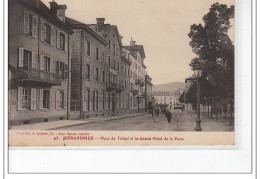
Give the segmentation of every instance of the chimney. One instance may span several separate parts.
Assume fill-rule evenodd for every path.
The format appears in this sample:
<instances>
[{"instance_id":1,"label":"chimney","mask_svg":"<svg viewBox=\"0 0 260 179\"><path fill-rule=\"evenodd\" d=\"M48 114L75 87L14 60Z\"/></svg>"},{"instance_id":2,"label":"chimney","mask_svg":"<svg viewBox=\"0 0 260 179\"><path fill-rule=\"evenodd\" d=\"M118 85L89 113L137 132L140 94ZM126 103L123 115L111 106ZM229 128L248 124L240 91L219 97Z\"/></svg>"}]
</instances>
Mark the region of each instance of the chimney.
<instances>
[{"instance_id":1,"label":"chimney","mask_svg":"<svg viewBox=\"0 0 260 179\"><path fill-rule=\"evenodd\" d=\"M133 41L131 37L130 46L133 47L135 46L135 42L137 41Z\"/></svg>"},{"instance_id":2,"label":"chimney","mask_svg":"<svg viewBox=\"0 0 260 179\"><path fill-rule=\"evenodd\" d=\"M64 24L65 22L65 11L67 8L67 6L65 5L59 5L53 0L53 1L48 3L50 3L50 11L52 15L57 16Z\"/></svg>"},{"instance_id":3,"label":"chimney","mask_svg":"<svg viewBox=\"0 0 260 179\"><path fill-rule=\"evenodd\" d=\"M103 31L104 28L104 24L105 18L96 18L97 23L98 31Z\"/></svg>"}]
</instances>

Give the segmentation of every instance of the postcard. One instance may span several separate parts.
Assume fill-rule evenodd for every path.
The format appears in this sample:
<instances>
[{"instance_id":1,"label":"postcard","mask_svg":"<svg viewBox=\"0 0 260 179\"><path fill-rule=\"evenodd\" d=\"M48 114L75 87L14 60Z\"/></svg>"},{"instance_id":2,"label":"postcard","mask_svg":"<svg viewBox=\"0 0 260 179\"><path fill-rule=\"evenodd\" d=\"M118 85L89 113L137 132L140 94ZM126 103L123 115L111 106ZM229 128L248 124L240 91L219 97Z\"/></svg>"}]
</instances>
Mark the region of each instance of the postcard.
<instances>
[{"instance_id":1,"label":"postcard","mask_svg":"<svg viewBox=\"0 0 260 179\"><path fill-rule=\"evenodd\" d=\"M9 146L15 147L48 146L162 146L236 146L235 137L236 129L235 86L236 77L235 72L235 0L229 0L188 0L184 1L178 0L126 0L122 1L116 0L78 1L66 0L8 0L8 120Z\"/></svg>"}]
</instances>

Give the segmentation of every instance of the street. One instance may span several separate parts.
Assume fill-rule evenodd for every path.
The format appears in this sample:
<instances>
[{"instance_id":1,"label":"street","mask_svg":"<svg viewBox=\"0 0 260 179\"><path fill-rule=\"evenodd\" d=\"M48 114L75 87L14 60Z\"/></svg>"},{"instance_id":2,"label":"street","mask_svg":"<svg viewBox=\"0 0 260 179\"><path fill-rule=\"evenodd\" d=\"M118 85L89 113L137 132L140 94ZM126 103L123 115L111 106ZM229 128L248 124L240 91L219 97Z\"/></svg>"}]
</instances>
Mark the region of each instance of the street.
<instances>
[{"instance_id":1,"label":"street","mask_svg":"<svg viewBox=\"0 0 260 179\"><path fill-rule=\"evenodd\" d=\"M106 131L194 131L196 116L197 115L193 113L181 112L181 110L172 110L172 120L170 124L167 121L166 117L162 114L153 121L151 114L145 114L140 116L124 118L93 122L85 124L76 125L57 128L54 130L85 130L92 131L96 130L97 131L101 130ZM230 120L222 120L220 119L216 121L215 119L210 119L202 117L201 122L202 131L234 131L234 125L230 124ZM86 120L88 119L83 119Z\"/></svg>"}]
</instances>

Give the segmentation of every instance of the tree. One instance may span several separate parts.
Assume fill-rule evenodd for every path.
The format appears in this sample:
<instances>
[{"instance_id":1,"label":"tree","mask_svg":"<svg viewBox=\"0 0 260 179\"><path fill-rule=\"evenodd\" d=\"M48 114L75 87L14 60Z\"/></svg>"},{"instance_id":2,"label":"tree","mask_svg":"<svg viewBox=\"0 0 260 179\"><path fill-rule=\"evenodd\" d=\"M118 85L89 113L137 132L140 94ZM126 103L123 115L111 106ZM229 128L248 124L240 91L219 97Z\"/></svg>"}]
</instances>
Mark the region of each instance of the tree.
<instances>
[{"instance_id":1,"label":"tree","mask_svg":"<svg viewBox=\"0 0 260 179\"><path fill-rule=\"evenodd\" d=\"M179 102L182 103L184 103L184 95L186 94L182 93L179 98Z\"/></svg>"},{"instance_id":2,"label":"tree","mask_svg":"<svg viewBox=\"0 0 260 179\"><path fill-rule=\"evenodd\" d=\"M227 7L226 5L216 3L211 6L208 13L203 17L204 24L195 24L191 25L189 36L191 40L189 44L192 48L193 52L199 56L193 59L191 65L194 63L199 62L203 64L203 69L202 78L206 78L209 74L216 83L211 89L212 91L209 95L215 98L221 99L226 98L234 98L234 47L227 33L230 27L230 19L234 17L234 6ZM208 86L202 83L201 88L202 92L205 91L209 91ZM200 95L203 96L204 94Z\"/></svg>"},{"instance_id":3,"label":"tree","mask_svg":"<svg viewBox=\"0 0 260 179\"><path fill-rule=\"evenodd\" d=\"M196 105L197 97L196 95L197 91L197 85L196 81L194 81L189 88L185 95L185 101L183 102L187 103L191 103L194 108L196 108L197 103Z\"/></svg>"}]
</instances>

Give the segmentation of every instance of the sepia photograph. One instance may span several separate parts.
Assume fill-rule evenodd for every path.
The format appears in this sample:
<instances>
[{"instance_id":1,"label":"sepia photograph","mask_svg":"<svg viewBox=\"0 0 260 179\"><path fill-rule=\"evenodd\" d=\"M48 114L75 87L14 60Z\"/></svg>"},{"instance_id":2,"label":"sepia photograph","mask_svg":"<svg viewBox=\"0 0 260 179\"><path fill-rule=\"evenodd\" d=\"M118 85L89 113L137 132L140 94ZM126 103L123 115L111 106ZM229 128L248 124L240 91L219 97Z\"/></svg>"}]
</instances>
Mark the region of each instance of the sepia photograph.
<instances>
[{"instance_id":1,"label":"sepia photograph","mask_svg":"<svg viewBox=\"0 0 260 179\"><path fill-rule=\"evenodd\" d=\"M8 0L8 116L9 146L105 146L116 145L120 146L187 145L235 145L235 127L236 121L235 98L235 35L235 0L161 0L76 0Z\"/></svg>"}]
</instances>

